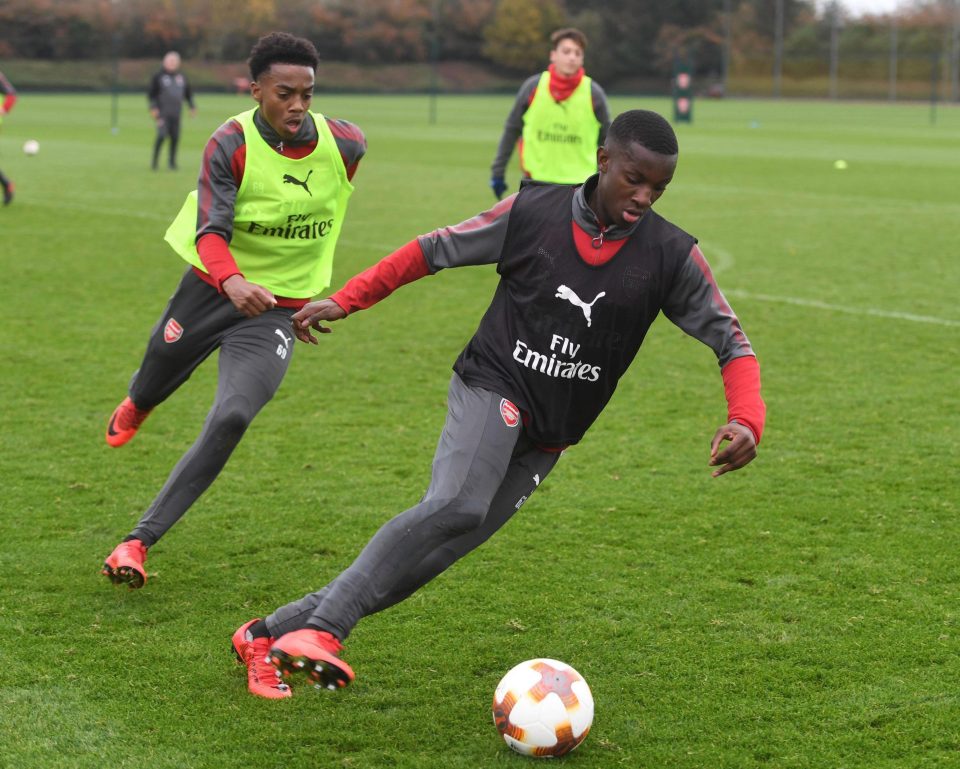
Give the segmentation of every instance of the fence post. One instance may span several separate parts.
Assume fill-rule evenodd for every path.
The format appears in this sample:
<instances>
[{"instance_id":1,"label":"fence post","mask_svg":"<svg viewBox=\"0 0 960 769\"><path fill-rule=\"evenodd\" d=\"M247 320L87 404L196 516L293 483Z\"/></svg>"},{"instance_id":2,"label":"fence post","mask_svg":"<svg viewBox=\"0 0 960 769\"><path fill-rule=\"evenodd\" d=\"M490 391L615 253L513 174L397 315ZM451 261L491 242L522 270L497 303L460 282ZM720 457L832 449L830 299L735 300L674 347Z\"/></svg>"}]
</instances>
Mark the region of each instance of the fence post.
<instances>
[{"instance_id":1,"label":"fence post","mask_svg":"<svg viewBox=\"0 0 960 769\"><path fill-rule=\"evenodd\" d=\"M722 79L723 95L725 96L729 93L728 84L732 42L731 20L730 0L723 0L723 33L724 37L721 54L722 58Z\"/></svg>"},{"instance_id":2,"label":"fence post","mask_svg":"<svg viewBox=\"0 0 960 769\"><path fill-rule=\"evenodd\" d=\"M898 59L898 21L896 15L891 14L890 21L890 47L889 70L889 101L896 101L897 97L897 81Z\"/></svg>"},{"instance_id":3,"label":"fence post","mask_svg":"<svg viewBox=\"0 0 960 769\"><path fill-rule=\"evenodd\" d=\"M117 134L119 131L119 110L118 106L119 96L119 67L120 45L120 32L116 28L112 31L111 38L112 74L111 77L111 125L110 129L112 134Z\"/></svg>"},{"instance_id":4,"label":"fence post","mask_svg":"<svg viewBox=\"0 0 960 769\"><path fill-rule=\"evenodd\" d=\"M441 0L434 0L432 11L432 30L430 50L430 86L428 116L428 125L435 125L437 121L437 101L439 86L438 68L440 48L440 26Z\"/></svg>"},{"instance_id":5,"label":"fence post","mask_svg":"<svg viewBox=\"0 0 960 769\"><path fill-rule=\"evenodd\" d=\"M774 97L779 99L781 95L782 66L783 50L784 16L784 0L775 0L774 39L774 69L773 73Z\"/></svg>"},{"instance_id":6,"label":"fence post","mask_svg":"<svg viewBox=\"0 0 960 769\"><path fill-rule=\"evenodd\" d=\"M953 0L953 22L952 35L951 58L950 68L951 74L951 92L950 97L952 101L956 102L960 101L960 0Z\"/></svg>"},{"instance_id":7,"label":"fence post","mask_svg":"<svg viewBox=\"0 0 960 769\"><path fill-rule=\"evenodd\" d=\"M837 98L838 91L839 47L841 24L839 5L835 4L832 6L831 21L830 45L829 84L829 96L832 100Z\"/></svg>"},{"instance_id":8,"label":"fence post","mask_svg":"<svg viewBox=\"0 0 960 769\"><path fill-rule=\"evenodd\" d=\"M939 96L939 87L940 67L941 65L939 52L931 52L931 84L930 107L930 123L935 125L936 121L937 104Z\"/></svg>"}]
</instances>

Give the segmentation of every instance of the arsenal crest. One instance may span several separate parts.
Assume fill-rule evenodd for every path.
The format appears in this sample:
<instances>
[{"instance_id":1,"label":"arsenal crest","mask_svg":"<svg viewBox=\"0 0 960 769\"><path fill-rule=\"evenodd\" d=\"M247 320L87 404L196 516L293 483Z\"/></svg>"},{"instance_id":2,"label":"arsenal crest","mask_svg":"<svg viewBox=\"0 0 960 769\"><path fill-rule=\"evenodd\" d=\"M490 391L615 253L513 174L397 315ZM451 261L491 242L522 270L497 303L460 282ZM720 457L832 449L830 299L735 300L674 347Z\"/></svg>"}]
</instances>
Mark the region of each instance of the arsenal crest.
<instances>
[{"instance_id":1,"label":"arsenal crest","mask_svg":"<svg viewBox=\"0 0 960 769\"><path fill-rule=\"evenodd\" d=\"M168 343L173 343L179 340L183 333L183 328L174 318L170 318L167 322L164 328L164 340Z\"/></svg>"},{"instance_id":2,"label":"arsenal crest","mask_svg":"<svg viewBox=\"0 0 960 769\"><path fill-rule=\"evenodd\" d=\"M519 418L520 413L518 407L505 398L500 401L500 412L504 422L509 427L516 427L519 423L520 419Z\"/></svg>"},{"instance_id":3,"label":"arsenal crest","mask_svg":"<svg viewBox=\"0 0 960 769\"><path fill-rule=\"evenodd\" d=\"M652 274L648 271L643 270L629 265L622 276L622 284L626 294L629 298L634 299L638 298L640 294L650 289Z\"/></svg>"}]
</instances>

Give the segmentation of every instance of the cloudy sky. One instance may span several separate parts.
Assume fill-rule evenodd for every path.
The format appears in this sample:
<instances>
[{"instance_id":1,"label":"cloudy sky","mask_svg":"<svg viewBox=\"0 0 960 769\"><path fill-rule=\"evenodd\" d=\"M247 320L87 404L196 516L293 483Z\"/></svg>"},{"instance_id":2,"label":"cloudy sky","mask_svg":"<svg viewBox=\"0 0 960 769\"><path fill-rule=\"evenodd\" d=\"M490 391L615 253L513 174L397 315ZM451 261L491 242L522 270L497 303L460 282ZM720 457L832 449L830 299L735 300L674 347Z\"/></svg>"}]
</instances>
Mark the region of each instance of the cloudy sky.
<instances>
[{"instance_id":1,"label":"cloudy sky","mask_svg":"<svg viewBox=\"0 0 960 769\"><path fill-rule=\"evenodd\" d=\"M885 13L894 10L901 0L840 0L841 3L850 11L852 15L857 16L869 13Z\"/></svg>"}]
</instances>

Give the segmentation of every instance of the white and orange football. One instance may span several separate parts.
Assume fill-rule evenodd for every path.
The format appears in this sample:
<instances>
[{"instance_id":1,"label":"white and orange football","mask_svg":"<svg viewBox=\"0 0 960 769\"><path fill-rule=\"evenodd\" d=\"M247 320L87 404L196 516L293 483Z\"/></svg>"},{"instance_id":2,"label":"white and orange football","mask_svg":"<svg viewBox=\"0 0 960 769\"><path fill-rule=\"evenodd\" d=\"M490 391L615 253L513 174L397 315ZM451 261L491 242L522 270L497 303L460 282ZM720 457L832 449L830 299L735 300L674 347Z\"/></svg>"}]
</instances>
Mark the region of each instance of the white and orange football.
<instances>
[{"instance_id":1,"label":"white and orange football","mask_svg":"<svg viewBox=\"0 0 960 769\"><path fill-rule=\"evenodd\" d=\"M521 754L540 757L555 757L567 754L579 745L586 737L593 721L594 703L590 689L583 677L570 665L553 659L539 658L522 662L510 670L501 680L495 691L492 708L494 723L508 745Z\"/></svg>"}]
</instances>

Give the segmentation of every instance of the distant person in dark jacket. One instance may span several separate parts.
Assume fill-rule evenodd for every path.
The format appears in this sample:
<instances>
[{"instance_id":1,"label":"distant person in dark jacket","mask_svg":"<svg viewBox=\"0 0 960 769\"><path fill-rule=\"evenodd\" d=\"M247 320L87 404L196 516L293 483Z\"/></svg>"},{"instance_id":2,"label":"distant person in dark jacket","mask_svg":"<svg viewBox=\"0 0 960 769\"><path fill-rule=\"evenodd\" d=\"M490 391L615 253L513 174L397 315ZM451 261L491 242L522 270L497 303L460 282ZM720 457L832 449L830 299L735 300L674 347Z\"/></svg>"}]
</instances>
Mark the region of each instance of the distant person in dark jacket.
<instances>
[{"instance_id":1,"label":"distant person in dark jacket","mask_svg":"<svg viewBox=\"0 0 960 769\"><path fill-rule=\"evenodd\" d=\"M196 112L191 87L185 75L180 71L181 57L176 51L170 51L163 57L162 68L152 77L148 93L149 111L156 124L156 135L152 158L152 169L157 169L162 146L165 139L169 140L168 166L172 170L177 169L176 154L179 141L182 107L185 100L189 106L192 115Z\"/></svg>"}]
</instances>

